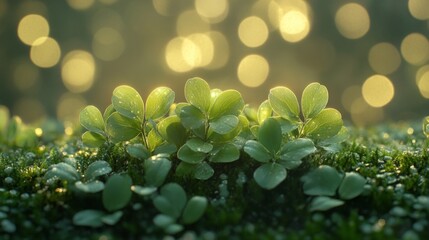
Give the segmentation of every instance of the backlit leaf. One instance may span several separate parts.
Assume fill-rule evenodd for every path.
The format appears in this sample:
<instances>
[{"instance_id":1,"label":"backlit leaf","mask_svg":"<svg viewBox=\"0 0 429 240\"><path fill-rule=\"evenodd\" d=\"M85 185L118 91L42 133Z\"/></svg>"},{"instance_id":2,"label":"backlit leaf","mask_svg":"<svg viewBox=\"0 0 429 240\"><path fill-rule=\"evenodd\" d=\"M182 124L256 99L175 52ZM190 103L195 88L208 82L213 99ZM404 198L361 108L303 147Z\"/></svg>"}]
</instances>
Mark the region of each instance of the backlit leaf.
<instances>
[{"instance_id":1,"label":"backlit leaf","mask_svg":"<svg viewBox=\"0 0 429 240\"><path fill-rule=\"evenodd\" d=\"M271 106L274 112L283 118L287 119L291 121L295 122L299 120L299 105L296 96L289 88L285 87L276 87L271 89L268 98Z\"/></svg>"},{"instance_id":2,"label":"backlit leaf","mask_svg":"<svg viewBox=\"0 0 429 240\"><path fill-rule=\"evenodd\" d=\"M318 83L310 83L304 90L302 95L301 102L302 112L305 119L312 118L315 116L326 107L328 100L329 97L327 88L325 86Z\"/></svg>"},{"instance_id":3,"label":"backlit leaf","mask_svg":"<svg viewBox=\"0 0 429 240\"><path fill-rule=\"evenodd\" d=\"M258 109L257 114L257 119L259 124L262 124L264 120L272 116L272 113L273 111L270 104L268 100L265 100L265 101L261 103Z\"/></svg>"},{"instance_id":4,"label":"backlit leaf","mask_svg":"<svg viewBox=\"0 0 429 240\"><path fill-rule=\"evenodd\" d=\"M287 175L287 171L286 170L282 165L275 163L266 163L257 168L254 173L253 176L255 180L258 185L265 189L273 189L283 181L284 181Z\"/></svg>"},{"instance_id":5,"label":"backlit leaf","mask_svg":"<svg viewBox=\"0 0 429 240\"><path fill-rule=\"evenodd\" d=\"M208 110L210 106L210 88L207 82L200 78L196 77L194 78L188 79L186 83L185 84L185 97L188 102L197 108L205 114Z\"/></svg>"},{"instance_id":6,"label":"backlit leaf","mask_svg":"<svg viewBox=\"0 0 429 240\"><path fill-rule=\"evenodd\" d=\"M146 119L157 119L163 116L168 113L170 107L174 101L175 97L175 93L170 88L166 87L159 87L157 88L151 92L147 98L146 105Z\"/></svg>"},{"instance_id":7,"label":"backlit leaf","mask_svg":"<svg viewBox=\"0 0 429 240\"><path fill-rule=\"evenodd\" d=\"M179 117L177 116L170 116L160 121L157 126L158 127L158 131L162 138L163 138L167 141L174 144L178 147L183 145L186 141L188 135L186 130L182 124Z\"/></svg>"},{"instance_id":8,"label":"backlit leaf","mask_svg":"<svg viewBox=\"0 0 429 240\"><path fill-rule=\"evenodd\" d=\"M280 124L274 119L272 118L267 118L262 124L259 129L258 134L258 138L259 142L263 145L273 154L275 154L280 148L282 141L282 136Z\"/></svg>"},{"instance_id":9,"label":"backlit leaf","mask_svg":"<svg viewBox=\"0 0 429 240\"><path fill-rule=\"evenodd\" d=\"M112 99L112 104L115 110L125 117L133 119L142 122L144 118L144 104L142 99L139 93L133 88L129 86L125 85L120 86L115 88L113 92Z\"/></svg>"},{"instance_id":10,"label":"backlit leaf","mask_svg":"<svg viewBox=\"0 0 429 240\"><path fill-rule=\"evenodd\" d=\"M334 136L340 131L343 126L343 123L341 115L336 109L328 108L323 110L317 115L304 125L304 134L308 137L315 140L323 140Z\"/></svg>"},{"instance_id":11,"label":"backlit leaf","mask_svg":"<svg viewBox=\"0 0 429 240\"><path fill-rule=\"evenodd\" d=\"M138 126L135 121L129 118L123 116L117 112L115 112L109 117L107 121L106 130L108 134L111 138L113 142L117 142L126 141L130 140L135 137L139 134L141 133Z\"/></svg>"},{"instance_id":12,"label":"backlit leaf","mask_svg":"<svg viewBox=\"0 0 429 240\"><path fill-rule=\"evenodd\" d=\"M95 148L99 147L105 143L106 142L106 138L104 136L94 132L88 131L86 131L82 136L82 141L84 145L91 148Z\"/></svg>"},{"instance_id":13,"label":"backlit leaf","mask_svg":"<svg viewBox=\"0 0 429 240\"><path fill-rule=\"evenodd\" d=\"M80 112L80 117L79 115L81 125L89 131L97 133L101 135L104 135L105 127L105 125L103 117L100 111L97 107L90 105L86 107Z\"/></svg>"},{"instance_id":14,"label":"backlit leaf","mask_svg":"<svg viewBox=\"0 0 429 240\"><path fill-rule=\"evenodd\" d=\"M227 115L214 119L210 121L210 126L213 130L215 132L221 134L226 134L230 132L237 127L237 126L239 122L239 118L233 115Z\"/></svg>"},{"instance_id":15,"label":"backlit leaf","mask_svg":"<svg viewBox=\"0 0 429 240\"><path fill-rule=\"evenodd\" d=\"M238 116L240 114L244 107L244 102L241 95L238 91L234 90L226 90L219 94L217 98L215 100L210 108L209 113L209 118L211 119L215 119L221 117L221 116L230 115Z\"/></svg>"}]
</instances>

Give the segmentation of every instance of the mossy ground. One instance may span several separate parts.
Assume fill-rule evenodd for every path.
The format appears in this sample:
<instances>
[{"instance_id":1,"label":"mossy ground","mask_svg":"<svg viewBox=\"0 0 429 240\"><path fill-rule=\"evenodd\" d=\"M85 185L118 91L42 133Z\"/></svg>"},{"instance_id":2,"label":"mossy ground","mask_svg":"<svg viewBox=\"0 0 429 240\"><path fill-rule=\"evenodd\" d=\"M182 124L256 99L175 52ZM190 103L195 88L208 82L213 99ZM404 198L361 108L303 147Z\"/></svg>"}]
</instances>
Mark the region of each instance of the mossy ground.
<instances>
[{"instance_id":1,"label":"mossy ground","mask_svg":"<svg viewBox=\"0 0 429 240\"><path fill-rule=\"evenodd\" d=\"M429 156L426 139L420 128L420 123L397 123L362 129L350 128L351 136L338 154L315 154L305 159L305 163L295 170L289 171L286 181L273 190L263 190L251 179L256 164L243 153L240 160L230 164L215 165L215 175L207 181L201 181L170 176L166 182L177 182L183 186L188 195L203 195L209 199L210 204L203 218L195 224L186 227L183 232L173 237L189 239L383 239L429 239ZM79 167L84 168L94 160L104 160L109 162L114 172L129 172L134 184L142 184L142 161L129 157L121 146L106 146L97 151L84 148L78 137L58 136L56 140L42 142L36 149L22 149L0 146L0 239L160 239L165 235L151 223L157 212L149 199L134 194L131 202L124 210L124 215L116 225L96 228L73 226L72 219L76 212L86 209L102 209L101 194L86 194L70 191L65 182L47 184L43 176L49 166L62 161L71 155L76 159ZM347 201L344 205L325 212L309 212L308 208L311 198L303 193L300 177L313 168L323 164L332 166L343 172L356 171L367 179L365 191L361 196ZM173 158L173 163L177 164L178 160Z\"/></svg>"}]
</instances>

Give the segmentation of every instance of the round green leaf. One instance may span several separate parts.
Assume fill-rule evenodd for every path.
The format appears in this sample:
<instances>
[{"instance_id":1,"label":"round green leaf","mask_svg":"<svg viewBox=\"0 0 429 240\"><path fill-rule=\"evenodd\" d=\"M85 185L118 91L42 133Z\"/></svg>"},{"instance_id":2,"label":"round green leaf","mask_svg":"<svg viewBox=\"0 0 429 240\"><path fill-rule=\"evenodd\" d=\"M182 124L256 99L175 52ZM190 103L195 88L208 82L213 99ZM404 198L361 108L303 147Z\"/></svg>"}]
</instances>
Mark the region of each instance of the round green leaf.
<instances>
[{"instance_id":1,"label":"round green leaf","mask_svg":"<svg viewBox=\"0 0 429 240\"><path fill-rule=\"evenodd\" d=\"M66 163L62 162L61 163L55 164L50 166L44 177L46 179L56 178L58 179L67 181L71 183L75 182L80 179L80 176L76 169L72 166Z\"/></svg>"},{"instance_id":2,"label":"round green leaf","mask_svg":"<svg viewBox=\"0 0 429 240\"><path fill-rule=\"evenodd\" d=\"M230 132L236 128L239 122L239 120L237 116L231 115L227 115L211 120L209 124L210 124L211 129L215 132L219 134L226 134Z\"/></svg>"},{"instance_id":3,"label":"round green leaf","mask_svg":"<svg viewBox=\"0 0 429 240\"><path fill-rule=\"evenodd\" d=\"M182 231L183 230L183 226L179 224L171 224L169 225L165 228L164 229L165 233L173 235L178 233Z\"/></svg>"},{"instance_id":4,"label":"round green leaf","mask_svg":"<svg viewBox=\"0 0 429 240\"><path fill-rule=\"evenodd\" d=\"M104 188L104 183L100 181L96 180L95 181L91 181L86 183L84 183L80 181L75 182L75 187L80 190L87 193L94 193L102 191Z\"/></svg>"},{"instance_id":5,"label":"round green leaf","mask_svg":"<svg viewBox=\"0 0 429 240\"><path fill-rule=\"evenodd\" d=\"M102 194L102 199L104 207L109 211L115 211L120 209L126 206L130 200L132 195L131 188L132 182L131 178L127 175L123 175L115 174L110 177L105 184L105 188Z\"/></svg>"},{"instance_id":6,"label":"round green leaf","mask_svg":"<svg viewBox=\"0 0 429 240\"><path fill-rule=\"evenodd\" d=\"M121 211L116 211L116 212L102 216L101 220L102 220L103 223L110 225L114 225L120 220L123 215L123 212Z\"/></svg>"},{"instance_id":7,"label":"round green leaf","mask_svg":"<svg viewBox=\"0 0 429 240\"><path fill-rule=\"evenodd\" d=\"M186 143L186 144L192 151L197 152L204 153L208 153L213 150L213 145L200 139L201 138L190 138Z\"/></svg>"},{"instance_id":8,"label":"round green leaf","mask_svg":"<svg viewBox=\"0 0 429 240\"><path fill-rule=\"evenodd\" d=\"M162 213L176 219L180 216L180 212L178 212L176 208L173 206L173 202L169 201L166 197L159 195L160 196L156 196L153 200L153 203L156 209Z\"/></svg>"},{"instance_id":9,"label":"round green leaf","mask_svg":"<svg viewBox=\"0 0 429 240\"><path fill-rule=\"evenodd\" d=\"M101 135L104 135L105 124L103 118L103 117L100 111L97 107L91 105L86 107L80 112L80 117L79 115L81 125L88 130L92 132L97 133Z\"/></svg>"},{"instance_id":10,"label":"round green leaf","mask_svg":"<svg viewBox=\"0 0 429 240\"><path fill-rule=\"evenodd\" d=\"M217 98L214 101L209 111L209 118L211 119L215 119L221 117L221 116L230 115L238 116L240 114L244 107L244 102L241 95L238 91L234 90L226 90L219 94Z\"/></svg>"},{"instance_id":11,"label":"round green leaf","mask_svg":"<svg viewBox=\"0 0 429 240\"><path fill-rule=\"evenodd\" d=\"M155 225L161 228L165 228L169 226L170 225L175 223L175 219L167 215L163 214L159 214L154 217L153 221Z\"/></svg>"},{"instance_id":12,"label":"round green leaf","mask_svg":"<svg viewBox=\"0 0 429 240\"><path fill-rule=\"evenodd\" d=\"M204 125L205 123L205 118L202 112L197 108L191 105L189 105L181 108L179 116L184 127L188 129L196 129Z\"/></svg>"},{"instance_id":13,"label":"round green leaf","mask_svg":"<svg viewBox=\"0 0 429 240\"><path fill-rule=\"evenodd\" d=\"M93 180L100 176L105 175L111 172L113 170L112 169L109 164L105 161L99 160L97 161L95 161L88 166L85 172L85 179L89 181L92 180Z\"/></svg>"},{"instance_id":14,"label":"round green leaf","mask_svg":"<svg viewBox=\"0 0 429 240\"><path fill-rule=\"evenodd\" d=\"M196 77L194 78L188 79L186 83L185 84L185 97L187 101L188 102L197 108L205 114L208 110L210 106L210 100L211 96L210 92L210 88L207 82L200 78Z\"/></svg>"},{"instance_id":15,"label":"round green leaf","mask_svg":"<svg viewBox=\"0 0 429 240\"><path fill-rule=\"evenodd\" d=\"M194 223L201 218L205 211L208 204L207 198L199 196L193 196L188 202L183 212L183 215L182 220L184 224L190 224Z\"/></svg>"},{"instance_id":16,"label":"round green leaf","mask_svg":"<svg viewBox=\"0 0 429 240\"><path fill-rule=\"evenodd\" d=\"M141 143L137 143L135 144L131 144L126 147L126 150L129 155L135 158L142 160L149 158L151 154L149 150L142 144Z\"/></svg>"},{"instance_id":17,"label":"round green leaf","mask_svg":"<svg viewBox=\"0 0 429 240\"><path fill-rule=\"evenodd\" d=\"M294 122L299 121L299 105L296 96L289 88L285 87L276 87L271 89L268 98L271 106L274 112L283 118L287 119Z\"/></svg>"},{"instance_id":18,"label":"round green leaf","mask_svg":"<svg viewBox=\"0 0 429 240\"><path fill-rule=\"evenodd\" d=\"M261 103L258 109L257 114L257 119L259 124L262 124L265 120L266 119L272 116L272 113L273 111L270 104L268 100L265 100L265 101Z\"/></svg>"},{"instance_id":19,"label":"round green leaf","mask_svg":"<svg viewBox=\"0 0 429 240\"><path fill-rule=\"evenodd\" d=\"M141 133L138 126L135 121L129 118L123 116L117 112L115 112L108 118L107 123L106 129L108 134L111 138L114 143L118 142L127 141L132 139Z\"/></svg>"},{"instance_id":20,"label":"round green leaf","mask_svg":"<svg viewBox=\"0 0 429 240\"><path fill-rule=\"evenodd\" d=\"M97 210L87 209L89 210L83 210L76 213L73 217L73 224L77 225L78 226L86 226L95 228L103 225L102 218L103 217L105 213L101 211Z\"/></svg>"},{"instance_id":21,"label":"round green leaf","mask_svg":"<svg viewBox=\"0 0 429 240\"><path fill-rule=\"evenodd\" d=\"M188 135L186 130L182 124L179 117L177 116L170 116L160 121L157 126L159 134L160 134L162 138L169 142L174 144L178 147L183 145L186 141Z\"/></svg>"},{"instance_id":22,"label":"round green leaf","mask_svg":"<svg viewBox=\"0 0 429 240\"><path fill-rule=\"evenodd\" d=\"M315 140L323 140L334 136L340 131L343 126L342 118L340 112L335 109L328 108L323 110L317 115L304 125L304 133L306 136Z\"/></svg>"},{"instance_id":23,"label":"round green leaf","mask_svg":"<svg viewBox=\"0 0 429 240\"><path fill-rule=\"evenodd\" d=\"M292 169L298 167L301 163L301 159L316 151L317 150L314 145L314 144L310 139L304 138L299 138L289 142L282 146L281 150L280 151L280 159L281 159L279 163L283 165L284 167L288 169Z\"/></svg>"},{"instance_id":24,"label":"round green leaf","mask_svg":"<svg viewBox=\"0 0 429 240\"><path fill-rule=\"evenodd\" d=\"M325 211L335 207L340 206L344 204L344 201L339 200L324 196L318 196L313 199L310 205L310 211Z\"/></svg>"},{"instance_id":25,"label":"round green leaf","mask_svg":"<svg viewBox=\"0 0 429 240\"><path fill-rule=\"evenodd\" d=\"M85 146L92 148L97 148L104 144L105 143L107 139L104 136L94 132L88 131L86 131L82 136L82 141Z\"/></svg>"},{"instance_id":26,"label":"round green leaf","mask_svg":"<svg viewBox=\"0 0 429 240\"><path fill-rule=\"evenodd\" d=\"M214 169L208 164L206 162L202 162L202 163L197 164L194 170L194 177L197 179L202 180L206 180L212 177L214 173Z\"/></svg>"},{"instance_id":27,"label":"round green leaf","mask_svg":"<svg viewBox=\"0 0 429 240\"><path fill-rule=\"evenodd\" d=\"M146 105L146 119L157 119L163 116L169 112L171 106L174 101L175 97L175 93L170 88L166 87L159 87L157 88L151 92L147 98Z\"/></svg>"},{"instance_id":28,"label":"round green leaf","mask_svg":"<svg viewBox=\"0 0 429 240\"><path fill-rule=\"evenodd\" d=\"M205 153L201 152L197 152L192 150L189 146L185 145L183 145L179 150L177 153L177 157L181 160L188 163L194 164L202 162L205 159L206 155Z\"/></svg>"},{"instance_id":29,"label":"round green leaf","mask_svg":"<svg viewBox=\"0 0 429 240\"><path fill-rule=\"evenodd\" d=\"M225 163L232 162L238 160L240 156L240 152L239 150L234 144L230 143L227 143L222 145L216 146L216 148L211 152L210 161L212 162L221 163Z\"/></svg>"},{"instance_id":30,"label":"round green leaf","mask_svg":"<svg viewBox=\"0 0 429 240\"><path fill-rule=\"evenodd\" d=\"M353 172L347 172L338 190L340 198L346 200L354 198L358 196L363 192L366 181L364 177L363 177L357 173Z\"/></svg>"},{"instance_id":31,"label":"round green leaf","mask_svg":"<svg viewBox=\"0 0 429 240\"><path fill-rule=\"evenodd\" d=\"M267 149L260 143L256 141L252 140L248 140L245 144L244 146L244 150L249 156L257 161L264 163L270 162L268 161L273 158L272 157L272 156L268 149Z\"/></svg>"},{"instance_id":32,"label":"round green leaf","mask_svg":"<svg viewBox=\"0 0 429 240\"><path fill-rule=\"evenodd\" d=\"M308 195L317 195L334 196L338 187L340 184L343 176L339 173L338 173L336 169L330 166L322 165L308 173L302 177L301 176L301 181L303 181L303 185L304 193Z\"/></svg>"},{"instance_id":33,"label":"round green leaf","mask_svg":"<svg viewBox=\"0 0 429 240\"><path fill-rule=\"evenodd\" d=\"M104 123L105 122L107 122L108 116L109 118L111 114L115 112L116 112L116 111L112 104L108 105L110 106L107 106L103 114Z\"/></svg>"},{"instance_id":34,"label":"round green leaf","mask_svg":"<svg viewBox=\"0 0 429 240\"><path fill-rule=\"evenodd\" d=\"M277 153L277 152L280 148L282 141L282 136L280 124L274 119L272 118L267 118L262 124L259 129L258 134L258 138L259 142L263 145L273 154Z\"/></svg>"},{"instance_id":35,"label":"round green leaf","mask_svg":"<svg viewBox=\"0 0 429 240\"><path fill-rule=\"evenodd\" d=\"M139 93L133 88L129 86L125 85L120 86L115 88L113 92L112 99L112 104L115 110L125 117L136 120L142 122L144 118L144 104L142 99Z\"/></svg>"},{"instance_id":36,"label":"round green leaf","mask_svg":"<svg viewBox=\"0 0 429 240\"><path fill-rule=\"evenodd\" d=\"M315 116L326 107L328 100L329 97L327 88L325 86L315 82L308 85L304 90L302 95L301 102L302 112L305 119L313 118Z\"/></svg>"},{"instance_id":37,"label":"round green leaf","mask_svg":"<svg viewBox=\"0 0 429 240\"><path fill-rule=\"evenodd\" d=\"M265 189L273 189L283 181L284 181L287 175L287 171L286 170L282 165L275 163L266 163L257 168L254 173L253 176L255 180L258 185Z\"/></svg>"},{"instance_id":38,"label":"round green leaf","mask_svg":"<svg viewBox=\"0 0 429 240\"><path fill-rule=\"evenodd\" d=\"M185 206L187 199L186 193L182 187L179 184L175 183L168 183L161 188L160 194L171 204L174 209L174 211L173 215L169 215L177 219L181 214L182 211Z\"/></svg>"},{"instance_id":39,"label":"round green leaf","mask_svg":"<svg viewBox=\"0 0 429 240\"><path fill-rule=\"evenodd\" d=\"M153 156L153 157L146 159L144 163L144 170L145 168L144 176L146 183L146 185L151 186L157 187L161 186L164 182L171 168L171 161L163 157L161 157Z\"/></svg>"}]
</instances>

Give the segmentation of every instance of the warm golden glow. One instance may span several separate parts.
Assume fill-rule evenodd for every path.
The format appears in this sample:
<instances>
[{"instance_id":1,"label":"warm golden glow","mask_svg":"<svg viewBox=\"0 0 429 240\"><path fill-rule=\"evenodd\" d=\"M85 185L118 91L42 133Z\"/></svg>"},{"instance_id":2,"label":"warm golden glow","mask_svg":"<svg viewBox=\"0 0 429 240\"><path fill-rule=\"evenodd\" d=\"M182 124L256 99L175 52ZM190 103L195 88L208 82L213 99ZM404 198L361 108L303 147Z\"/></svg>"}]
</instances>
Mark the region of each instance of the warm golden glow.
<instances>
[{"instance_id":1,"label":"warm golden glow","mask_svg":"<svg viewBox=\"0 0 429 240\"><path fill-rule=\"evenodd\" d=\"M31 47L30 54L30 58L33 63L39 67L44 68L49 68L55 66L59 62L61 55L61 50L56 40L48 37L43 37L36 40Z\"/></svg>"},{"instance_id":2,"label":"warm golden glow","mask_svg":"<svg viewBox=\"0 0 429 240\"><path fill-rule=\"evenodd\" d=\"M382 107L386 105L393 99L394 95L394 87L391 81L386 77L382 75L373 75L367 79L364 83L362 87L362 95L365 100L370 106L375 107Z\"/></svg>"},{"instance_id":3,"label":"warm golden glow","mask_svg":"<svg viewBox=\"0 0 429 240\"><path fill-rule=\"evenodd\" d=\"M95 62L93 56L89 53L85 51L81 50L75 50L68 53L64 58L62 62L62 66L61 71L62 79L64 84L69 91L76 93L84 92L90 89L93 84L95 75Z\"/></svg>"},{"instance_id":4,"label":"warm golden glow","mask_svg":"<svg viewBox=\"0 0 429 240\"><path fill-rule=\"evenodd\" d=\"M268 28L264 21L260 18L255 16L251 16L251 17L246 18L239 24L238 33L240 39L242 43L248 47L258 47L264 44L266 41L268 37Z\"/></svg>"},{"instance_id":5,"label":"warm golden glow","mask_svg":"<svg viewBox=\"0 0 429 240\"><path fill-rule=\"evenodd\" d=\"M16 115L21 117L22 118L24 122L31 123L38 121L45 117L45 108L41 102L37 99L33 98L22 98L15 102L15 103L13 107L13 111Z\"/></svg>"},{"instance_id":6,"label":"warm golden glow","mask_svg":"<svg viewBox=\"0 0 429 240\"><path fill-rule=\"evenodd\" d=\"M205 68L210 69L218 69L225 66L229 59L230 51L230 49L228 41L226 37L220 32L213 31L208 33L208 35L212 40L214 49L213 58L210 64L206 66L205 67Z\"/></svg>"},{"instance_id":7,"label":"warm golden glow","mask_svg":"<svg viewBox=\"0 0 429 240\"><path fill-rule=\"evenodd\" d=\"M34 131L36 135L36 136L41 137L43 134L43 130L40 128L36 128Z\"/></svg>"},{"instance_id":8,"label":"warm golden glow","mask_svg":"<svg viewBox=\"0 0 429 240\"><path fill-rule=\"evenodd\" d=\"M411 33L404 38L401 44L401 51L402 55L407 62L414 65L419 65L425 63L429 58L429 42L427 38L423 35L419 33Z\"/></svg>"},{"instance_id":9,"label":"warm golden glow","mask_svg":"<svg viewBox=\"0 0 429 240\"><path fill-rule=\"evenodd\" d=\"M66 93L61 96L59 101L57 105L57 111L56 111L58 119L63 122L68 121L76 124L77 123L79 122L79 115L80 111L84 108L87 103L83 97L79 95L70 93Z\"/></svg>"},{"instance_id":10,"label":"warm golden glow","mask_svg":"<svg viewBox=\"0 0 429 240\"><path fill-rule=\"evenodd\" d=\"M429 72L429 64L425 65L419 68L416 73L416 79L415 77L416 83L418 86L419 82L424 74L427 72Z\"/></svg>"},{"instance_id":11,"label":"warm golden glow","mask_svg":"<svg viewBox=\"0 0 429 240\"><path fill-rule=\"evenodd\" d=\"M418 83L418 87L420 92L423 97L429 99L429 71L427 71L423 73L419 79Z\"/></svg>"},{"instance_id":12,"label":"warm golden glow","mask_svg":"<svg viewBox=\"0 0 429 240\"><path fill-rule=\"evenodd\" d=\"M117 30L110 28L105 27L100 29L95 33L92 44L92 48L95 55L98 58L105 61L111 61L116 59L121 56L125 48L125 44L121 34Z\"/></svg>"},{"instance_id":13,"label":"warm golden glow","mask_svg":"<svg viewBox=\"0 0 429 240\"><path fill-rule=\"evenodd\" d=\"M259 55L249 55L242 59L238 67L237 72L238 78L242 84L248 87L257 87L263 84L266 80L268 76L269 72L269 65L266 59Z\"/></svg>"},{"instance_id":14,"label":"warm golden glow","mask_svg":"<svg viewBox=\"0 0 429 240\"><path fill-rule=\"evenodd\" d=\"M345 37L349 39L357 39L362 37L369 31L370 25L370 18L368 13L366 9L362 5L355 3L347 3L340 7L337 11L335 17L335 21L338 31Z\"/></svg>"},{"instance_id":15,"label":"warm golden glow","mask_svg":"<svg viewBox=\"0 0 429 240\"><path fill-rule=\"evenodd\" d=\"M183 37L177 37L169 41L166 47L165 52L165 59L168 67L175 72L180 72L178 73L190 71L193 67L184 59L183 54L183 50L182 50L184 43L186 39Z\"/></svg>"},{"instance_id":16,"label":"warm golden glow","mask_svg":"<svg viewBox=\"0 0 429 240\"><path fill-rule=\"evenodd\" d=\"M217 23L223 21L227 15L228 14L229 6L228 0L195 0L195 8L199 15L205 20L211 23Z\"/></svg>"},{"instance_id":17,"label":"warm golden glow","mask_svg":"<svg viewBox=\"0 0 429 240\"><path fill-rule=\"evenodd\" d=\"M356 99L361 98L361 87L356 85L354 85L345 89L342 94L341 101L342 104L346 111L351 112L352 112L352 106Z\"/></svg>"},{"instance_id":18,"label":"warm golden glow","mask_svg":"<svg viewBox=\"0 0 429 240\"><path fill-rule=\"evenodd\" d=\"M358 126L365 126L378 123L379 122L384 119L384 113L383 108L377 108L371 107L362 97L358 97L352 104L351 109L351 117L354 124Z\"/></svg>"},{"instance_id":19,"label":"warm golden glow","mask_svg":"<svg viewBox=\"0 0 429 240\"><path fill-rule=\"evenodd\" d=\"M287 12L281 17L279 27L283 39L289 42L298 42L304 39L308 34L310 30L310 23L308 18L303 12L296 10L292 10Z\"/></svg>"},{"instance_id":20,"label":"warm golden glow","mask_svg":"<svg viewBox=\"0 0 429 240\"><path fill-rule=\"evenodd\" d=\"M31 14L27 15L21 19L18 25L17 33L20 40L24 43L28 45L33 45L35 41L41 38L47 39L45 38L49 36L50 28L48 22L43 16L35 14Z\"/></svg>"},{"instance_id":21,"label":"warm golden glow","mask_svg":"<svg viewBox=\"0 0 429 240\"><path fill-rule=\"evenodd\" d=\"M14 84L19 90L23 91L31 88L35 86L39 78L40 72L39 74L39 69L28 61L23 61L16 65L13 72L13 80Z\"/></svg>"},{"instance_id":22,"label":"warm golden glow","mask_svg":"<svg viewBox=\"0 0 429 240\"><path fill-rule=\"evenodd\" d=\"M94 4L95 0L67 0L67 2L71 8L75 9L76 10L85 10L89 8Z\"/></svg>"},{"instance_id":23,"label":"warm golden glow","mask_svg":"<svg viewBox=\"0 0 429 240\"><path fill-rule=\"evenodd\" d=\"M422 20L428 20L429 18L429 1L427 0L409 0L408 3L408 7L411 14L411 15L417 19Z\"/></svg>"},{"instance_id":24,"label":"warm golden glow","mask_svg":"<svg viewBox=\"0 0 429 240\"><path fill-rule=\"evenodd\" d=\"M401 57L399 52L394 45L389 43L383 42L384 43L379 43L373 46L370 50L368 58L369 63L372 69L376 72L382 74L389 74L395 72L399 67L401 63Z\"/></svg>"},{"instance_id":25,"label":"warm golden glow","mask_svg":"<svg viewBox=\"0 0 429 240\"><path fill-rule=\"evenodd\" d=\"M191 34L196 33L202 33L210 31L210 27L209 23L205 22L201 18L195 10L189 10L181 13L178 18L176 24L176 31L179 36L181 36L185 37Z\"/></svg>"}]
</instances>

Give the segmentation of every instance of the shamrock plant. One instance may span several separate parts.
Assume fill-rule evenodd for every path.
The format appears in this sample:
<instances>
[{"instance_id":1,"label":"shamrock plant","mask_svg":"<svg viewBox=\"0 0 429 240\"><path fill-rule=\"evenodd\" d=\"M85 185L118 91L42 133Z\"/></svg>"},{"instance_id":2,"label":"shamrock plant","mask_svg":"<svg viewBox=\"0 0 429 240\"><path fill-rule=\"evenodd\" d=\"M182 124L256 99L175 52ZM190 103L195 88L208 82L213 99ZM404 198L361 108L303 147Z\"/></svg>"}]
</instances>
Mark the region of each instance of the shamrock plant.
<instances>
[{"instance_id":1,"label":"shamrock plant","mask_svg":"<svg viewBox=\"0 0 429 240\"><path fill-rule=\"evenodd\" d=\"M187 81L185 85L185 95L187 103L177 104L176 112L183 126L190 132L190 136L184 145L180 147L177 153L177 157L182 161L178 168L179 173L187 173L191 174L197 179L205 180L211 177L214 173L213 169L207 162L218 163L226 163L238 160L240 155L239 148L231 142L240 132L243 126L246 125L247 119L240 115L244 107L244 102L240 93L235 90L228 90L222 91L218 89L211 89L206 81L199 78L192 78ZM167 138L172 138L173 136L167 132Z\"/></svg>"},{"instance_id":2,"label":"shamrock plant","mask_svg":"<svg viewBox=\"0 0 429 240\"><path fill-rule=\"evenodd\" d=\"M363 192L366 181L362 176L355 172L340 173L334 168L326 165L322 165L308 173L301 178L301 180L304 184L303 186L305 195L317 196L312 201L310 205L310 211L324 211L344 204L344 200L352 199L358 196ZM338 192L338 199L332 197L337 195Z\"/></svg>"},{"instance_id":3,"label":"shamrock plant","mask_svg":"<svg viewBox=\"0 0 429 240\"><path fill-rule=\"evenodd\" d=\"M183 230L183 223L185 225L194 223L200 219L204 213L208 203L207 198L200 196L194 196L188 200L186 193L180 185L176 183L169 183L161 187L160 194L153 199L153 203L155 207L161 213L154 217L154 221L155 225L163 229L167 234L174 234Z\"/></svg>"},{"instance_id":4,"label":"shamrock plant","mask_svg":"<svg viewBox=\"0 0 429 240\"><path fill-rule=\"evenodd\" d=\"M270 189L274 188L283 181L284 181L287 175L287 170L293 169L297 167L302 163L301 160L308 155L316 151L314 144L309 138L299 138L291 140L284 144L282 134L280 123L274 118L271 117L264 120L258 131L258 141L252 140L247 141L244 146L244 150L250 157L263 164L255 170L253 176L258 185L266 189Z\"/></svg>"}]
</instances>

